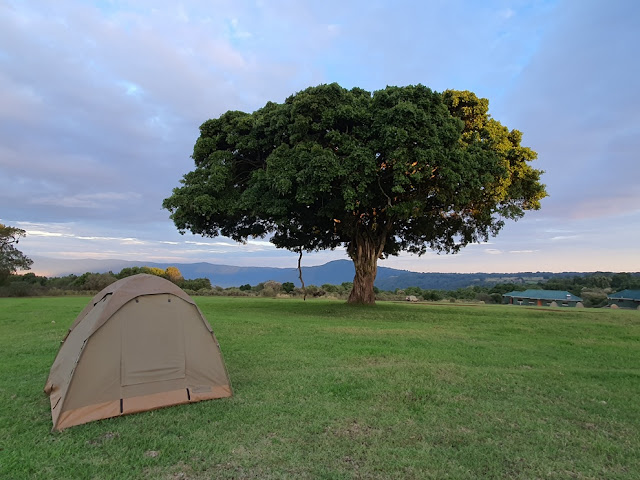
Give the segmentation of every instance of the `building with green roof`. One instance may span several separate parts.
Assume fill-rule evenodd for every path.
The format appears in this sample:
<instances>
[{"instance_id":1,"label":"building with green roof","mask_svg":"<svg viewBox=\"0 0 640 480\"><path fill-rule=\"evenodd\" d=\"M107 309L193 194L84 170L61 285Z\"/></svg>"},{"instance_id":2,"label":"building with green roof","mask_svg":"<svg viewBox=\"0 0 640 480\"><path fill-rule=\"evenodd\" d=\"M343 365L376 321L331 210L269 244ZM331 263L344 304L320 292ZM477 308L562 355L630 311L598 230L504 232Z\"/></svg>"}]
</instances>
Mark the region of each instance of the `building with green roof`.
<instances>
[{"instance_id":1,"label":"building with green roof","mask_svg":"<svg viewBox=\"0 0 640 480\"><path fill-rule=\"evenodd\" d=\"M636 309L640 310L640 290L624 290L622 291L608 295L607 298L608 306L612 308L627 308Z\"/></svg>"},{"instance_id":2,"label":"building with green roof","mask_svg":"<svg viewBox=\"0 0 640 480\"><path fill-rule=\"evenodd\" d=\"M524 291L514 291L503 294L503 304L534 306L567 307L583 307L582 299L574 295L567 291L549 290L526 290Z\"/></svg>"}]
</instances>

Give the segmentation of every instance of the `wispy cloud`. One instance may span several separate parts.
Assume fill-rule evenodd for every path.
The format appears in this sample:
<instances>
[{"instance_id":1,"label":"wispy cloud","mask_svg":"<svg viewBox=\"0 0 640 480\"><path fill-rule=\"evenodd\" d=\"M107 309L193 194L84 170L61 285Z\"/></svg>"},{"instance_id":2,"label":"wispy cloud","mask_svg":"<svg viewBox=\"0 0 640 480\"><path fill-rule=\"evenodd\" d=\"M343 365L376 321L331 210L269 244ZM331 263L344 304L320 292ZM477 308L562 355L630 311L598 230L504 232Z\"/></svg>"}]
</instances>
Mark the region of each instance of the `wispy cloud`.
<instances>
[{"instance_id":1,"label":"wispy cloud","mask_svg":"<svg viewBox=\"0 0 640 480\"><path fill-rule=\"evenodd\" d=\"M215 241L206 242L192 241L186 241L183 243L187 245L206 246L220 246L225 247L236 248L242 246L242 244L233 242Z\"/></svg>"},{"instance_id":2,"label":"wispy cloud","mask_svg":"<svg viewBox=\"0 0 640 480\"><path fill-rule=\"evenodd\" d=\"M122 245L146 245L148 242L143 241L136 238L122 238L121 241Z\"/></svg>"},{"instance_id":3,"label":"wispy cloud","mask_svg":"<svg viewBox=\"0 0 640 480\"><path fill-rule=\"evenodd\" d=\"M266 240L262 240L250 239L247 242L247 244L252 245L263 247L276 248L272 243Z\"/></svg>"},{"instance_id":4,"label":"wispy cloud","mask_svg":"<svg viewBox=\"0 0 640 480\"><path fill-rule=\"evenodd\" d=\"M580 238L580 236L578 235L558 235L560 236L555 236L550 238L551 241L559 241L572 240Z\"/></svg>"},{"instance_id":5,"label":"wispy cloud","mask_svg":"<svg viewBox=\"0 0 640 480\"><path fill-rule=\"evenodd\" d=\"M28 200L30 204L43 205L50 205L62 207L85 208L96 209L111 209L116 208L112 202L122 202L129 201L141 198L141 194L134 192L101 192L103 193L81 194L69 196L56 196L34 197Z\"/></svg>"},{"instance_id":6,"label":"wispy cloud","mask_svg":"<svg viewBox=\"0 0 640 480\"><path fill-rule=\"evenodd\" d=\"M508 8L498 11L498 15L501 19L506 20L510 19L514 16L516 12L512 9L511 8Z\"/></svg>"},{"instance_id":7,"label":"wispy cloud","mask_svg":"<svg viewBox=\"0 0 640 480\"><path fill-rule=\"evenodd\" d=\"M58 232L51 232L36 230L26 230L26 231L28 235L44 237L74 237L71 235Z\"/></svg>"}]
</instances>

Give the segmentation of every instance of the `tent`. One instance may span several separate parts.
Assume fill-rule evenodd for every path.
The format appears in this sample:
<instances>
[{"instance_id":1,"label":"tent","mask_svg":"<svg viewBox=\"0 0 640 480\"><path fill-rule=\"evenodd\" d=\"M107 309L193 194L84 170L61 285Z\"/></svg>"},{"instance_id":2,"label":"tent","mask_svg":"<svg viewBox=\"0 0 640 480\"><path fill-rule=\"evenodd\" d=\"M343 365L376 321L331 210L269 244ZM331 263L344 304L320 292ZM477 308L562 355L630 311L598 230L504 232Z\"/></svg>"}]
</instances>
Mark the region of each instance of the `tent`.
<instances>
[{"instance_id":1,"label":"tent","mask_svg":"<svg viewBox=\"0 0 640 480\"><path fill-rule=\"evenodd\" d=\"M141 274L122 279L110 285L95 296L74 321L63 341L52 367L44 391L49 395L54 431L96 420L180 404L232 396L232 390L218 343L212 329L195 303L182 289L165 279L153 275Z\"/></svg>"}]
</instances>

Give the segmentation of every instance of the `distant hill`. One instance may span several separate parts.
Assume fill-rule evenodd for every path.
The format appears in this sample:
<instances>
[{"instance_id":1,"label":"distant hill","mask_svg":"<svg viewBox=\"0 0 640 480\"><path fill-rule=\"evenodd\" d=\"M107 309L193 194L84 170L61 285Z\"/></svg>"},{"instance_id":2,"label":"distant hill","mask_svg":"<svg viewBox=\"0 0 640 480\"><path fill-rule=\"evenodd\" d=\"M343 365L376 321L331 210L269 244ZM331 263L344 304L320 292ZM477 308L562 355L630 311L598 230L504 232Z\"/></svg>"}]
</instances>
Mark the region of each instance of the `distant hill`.
<instances>
[{"instance_id":1,"label":"distant hill","mask_svg":"<svg viewBox=\"0 0 640 480\"><path fill-rule=\"evenodd\" d=\"M185 278L189 279L205 277L209 279L213 285L217 285L225 288L247 284L255 285L270 280L274 280L282 283L290 281L300 287L298 270L294 268L256 267L246 267L216 264L204 262L196 263L165 263L121 260L116 259L110 260L79 259L75 260L64 260L33 256L32 271L37 274L52 277L66 276L71 274L80 275L86 272L103 273L111 271L117 273L124 268L145 266L165 269L170 266L176 266ZM303 267L303 278L306 285L339 284L352 281L354 276L353 262L346 260L338 260L319 266ZM400 272L399 270L387 269L393 272Z\"/></svg>"},{"instance_id":2,"label":"distant hill","mask_svg":"<svg viewBox=\"0 0 640 480\"><path fill-rule=\"evenodd\" d=\"M117 260L96 260L92 259L72 260L55 259L34 256L33 272L39 275L58 277L73 274L80 275L86 272L103 273L111 271L117 273L124 268L138 266L147 266L165 269L169 266L176 266L186 279L206 277L211 283L225 288L247 284L253 285L270 280L281 282L291 282L300 287L297 268L253 267L245 267L205 263L165 263ZM463 274L459 273L422 273L379 266L375 285L382 290L393 290L416 286L424 289L453 290L470 286L512 282L524 284L545 281L555 276L563 276L582 275L576 272L556 273L543 272L506 274L486 273ZM354 273L353 263L348 260L337 260L319 266L303 267L303 277L306 285L340 284L353 281Z\"/></svg>"}]
</instances>

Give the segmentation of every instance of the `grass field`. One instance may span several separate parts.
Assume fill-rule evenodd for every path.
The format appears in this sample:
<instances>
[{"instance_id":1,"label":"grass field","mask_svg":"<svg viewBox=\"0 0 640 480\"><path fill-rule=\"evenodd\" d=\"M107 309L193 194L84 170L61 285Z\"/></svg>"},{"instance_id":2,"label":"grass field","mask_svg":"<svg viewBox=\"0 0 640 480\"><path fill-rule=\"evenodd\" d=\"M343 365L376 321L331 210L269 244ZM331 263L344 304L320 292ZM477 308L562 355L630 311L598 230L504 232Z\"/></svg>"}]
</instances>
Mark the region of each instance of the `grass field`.
<instances>
[{"instance_id":1,"label":"grass field","mask_svg":"<svg viewBox=\"0 0 640 480\"><path fill-rule=\"evenodd\" d=\"M195 298L213 327L223 351L235 393L232 399L208 401L96 422L52 434L49 403L42 390L62 336L89 298L0 299L0 479L106 479L311 478L315 479L532 478L640 479L640 311L530 309L505 306L416 305L381 303L374 307L352 307L341 302L209 297Z\"/></svg>"}]
</instances>

